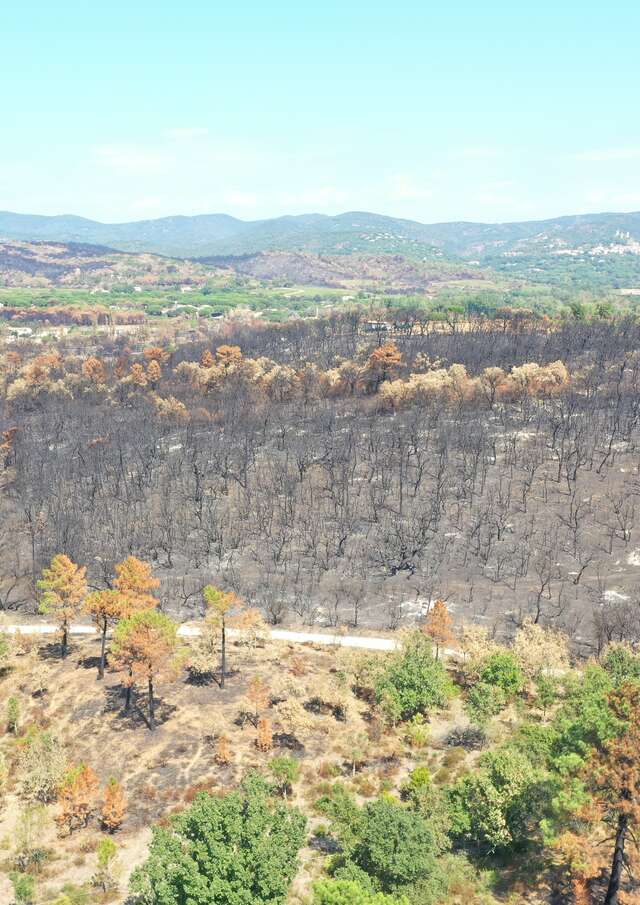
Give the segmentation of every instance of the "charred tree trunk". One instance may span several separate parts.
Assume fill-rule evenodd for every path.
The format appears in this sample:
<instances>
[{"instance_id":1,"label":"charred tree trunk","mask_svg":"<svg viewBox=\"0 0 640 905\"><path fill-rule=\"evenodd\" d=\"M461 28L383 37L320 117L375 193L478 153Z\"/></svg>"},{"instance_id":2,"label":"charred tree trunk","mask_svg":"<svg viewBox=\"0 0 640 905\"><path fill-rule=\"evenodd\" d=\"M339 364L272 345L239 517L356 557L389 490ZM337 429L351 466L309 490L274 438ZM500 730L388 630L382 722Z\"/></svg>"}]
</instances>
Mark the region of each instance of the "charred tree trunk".
<instances>
[{"instance_id":1,"label":"charred tree trunk","mask_svg":"<svg viewBox=\"0 0 640 905\"><path fill-rule=\"evenodd\" d=\"M223 617L221 633L221 676L220 687L225 688L226 660L226 625Z\"/></svg>"},{"instance_id":2,"label":"charred tree trunk","mask_svg":"<svg viewBox=\"0 0 640 905\"><path fill-rule=\"evenodd\" d=\"M620 814L618 818L618 823L615 842L614 851L609 883L604 903L604 905L618 905L618 897L624 863L624 851L628 826L628 816L625 814Z\"/></svg>"},{"instance_id":3,"label":"charred tree trunk","mask_svg":"<svg viewBox=\"0 0 640 905\"><path fill-rule=\"evenodd\" d=\"M107 624L107 618L104 617L102 626L101 649L100 659L98 671L98 680L104 679L106 656L106 646Z\"/></svg>"},{"instance_id":4,"label":"charred tree trunk","mask_svg":"<svg viewBox=\"0 0 640 905\"><path fill-rule=\"evenodd\" d=\"M154 693L153 678L149 676L148 683L149 707L149 727L152 732L155 728L155 708Z\"/></svg>"},{"instance_id":5,"label":"charred tree trunk","mask_svg":"<svg viewBox=\"0 0 640 905\"><path fill-rule=\"evenodd\" d=\"M132 668L129 669L128 679L126 687L125 704L124 710L126 714L130 711L132 696Z\"/></svg>"}]
</instances>

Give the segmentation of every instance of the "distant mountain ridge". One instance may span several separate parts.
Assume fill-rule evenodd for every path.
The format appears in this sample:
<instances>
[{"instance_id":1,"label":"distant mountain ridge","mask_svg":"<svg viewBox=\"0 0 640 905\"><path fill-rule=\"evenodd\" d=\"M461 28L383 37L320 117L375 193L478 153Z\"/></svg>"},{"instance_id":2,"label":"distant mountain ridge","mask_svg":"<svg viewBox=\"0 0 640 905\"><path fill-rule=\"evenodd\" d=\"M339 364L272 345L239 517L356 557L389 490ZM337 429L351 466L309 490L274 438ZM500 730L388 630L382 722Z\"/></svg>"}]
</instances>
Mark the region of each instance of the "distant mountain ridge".
<instances>
[{"instance_id":1,"label":"distant mountain ridge","mask_svg":"<svg viewBox=\"0 0 640 905\"><path fill-rule=\"evenodd\" d=\"M486 263L510 256L586 254L603 246L617 247L617 253L634 252L635 244L640 243L640 212L591 214L559 217L547 220L489 224L468 222L457 222L428 224L366 212L350 212L334 216L311 214L252 221L244 221L225 214L168 217L124 223L108 224L72 215L48 216L0 212L0 238L24 241L49 241L98 245L124 251L149 252L176 257L207 259L220 256L253 254L265 251L301 251L322 254L399 254L430 259L440 257L471 259Z\"/></svg>"}]
</instances>

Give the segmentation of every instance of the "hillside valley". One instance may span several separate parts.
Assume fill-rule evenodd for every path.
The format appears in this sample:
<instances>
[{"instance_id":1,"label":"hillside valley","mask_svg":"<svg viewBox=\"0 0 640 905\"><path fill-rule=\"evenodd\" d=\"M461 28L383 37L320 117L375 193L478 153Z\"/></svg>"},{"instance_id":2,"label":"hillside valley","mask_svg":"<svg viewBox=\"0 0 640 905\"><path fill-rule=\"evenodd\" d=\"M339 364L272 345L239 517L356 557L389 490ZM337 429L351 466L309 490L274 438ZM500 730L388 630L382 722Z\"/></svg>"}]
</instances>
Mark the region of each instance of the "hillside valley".
<instances>
[{"instance_id":1,"label":"hillside valley","mask_svg":"<svg viewBox=\"0 0 640 905\"><path fill-rule=\"evenodd\" d=\"M310 252L267 251L244 255L203 258L196 260L172 258L150 253L134 253L80 243L0 241L0 287L25 287L108 288L115 285L135 284L141 287L182 285L202 287L212 283L219 285L235 280L283 285L290 284L348 289L363 288L401 293L429 290L432 285L449 281L488 280L491 274L477 267L440 261L423 262L397 255L374 254L322 255Z\"/></svg>"},{"instance_id":2,"label":"hillside valley","mask_svg":"<svg viewBox=\"0 0 640 905\"><path fill-rule=\"evenodd\" d=\"M109 225L76 216L37 216L0 212L0 240L34 243L69 243L77 249L90 245L138 254L147 253L222 265L239 273L252 272L260 278L345 286L345 276L327 272L327 263L318 261L310 269L311 258L298 255L354 259L346 268L358 267L363 258L402 257L433 270L487 269L508 278L581 289L640 288L640 213L608 213L558 217L550 220L506 223L453 222L429 224L364 212L354 212L331 216L314 214L245 221L222 214L170 217ZM388 288L387 265L365 276L376 276ZM423 288L424 279L410 278L410 288ZM395 287L401 292L408 285L405 278ZM340 270L346 265L333 262L329 269Z\"/></svg>"}]
</instances>

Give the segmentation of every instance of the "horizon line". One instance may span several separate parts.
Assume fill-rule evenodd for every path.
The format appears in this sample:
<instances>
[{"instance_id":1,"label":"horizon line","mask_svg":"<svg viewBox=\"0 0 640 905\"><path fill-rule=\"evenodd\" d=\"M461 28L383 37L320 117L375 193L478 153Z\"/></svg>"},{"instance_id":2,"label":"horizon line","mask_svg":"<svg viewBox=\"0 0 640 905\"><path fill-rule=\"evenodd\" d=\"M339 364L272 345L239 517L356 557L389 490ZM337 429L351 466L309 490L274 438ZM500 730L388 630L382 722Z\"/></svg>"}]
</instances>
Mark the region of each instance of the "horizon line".
<instances>
[{"instance_id":1,"label":"horizon line","mask_svg":"<svg viewBox=\"0 0 640 905\"><path fill-rule=\"evenodd\" d=\"M137 224L179 219L189 220L212 217L224 217L245 224L255 224L284 219L299 219L307 217L317 217L327 219L335 219L339 217L368 215L415 224L427 227L458 225L499 226L517 224L543 223L563 219L583 219L593 217L633 215L640 215L640 210L615 210L595 211L579 214L561 214L549 217L518 220L501 220L491 221L458 219L431 221L425 221L367 210L351 210L330 214L311 211L299 214L282 214L245 220L222 211L194 214L174 214L130 220L105 221L69 212L50 214L26 213L2 209L0 216L10 215L15 217L36 218L47 220L72 218L107 227L129 226Z\"/></svg>"}]
</instances>

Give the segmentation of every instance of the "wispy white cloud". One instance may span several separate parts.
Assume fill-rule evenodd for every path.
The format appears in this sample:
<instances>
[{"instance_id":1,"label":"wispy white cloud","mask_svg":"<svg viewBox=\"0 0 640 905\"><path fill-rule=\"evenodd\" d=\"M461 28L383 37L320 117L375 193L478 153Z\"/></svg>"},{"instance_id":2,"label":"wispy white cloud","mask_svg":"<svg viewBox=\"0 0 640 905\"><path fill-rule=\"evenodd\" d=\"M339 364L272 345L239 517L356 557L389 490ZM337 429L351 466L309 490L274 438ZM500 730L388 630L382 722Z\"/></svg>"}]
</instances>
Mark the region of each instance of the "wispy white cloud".
<instances>
[{"instance_id":1,"label":"wispy white cloud","mask_svg":"<svg viewBox=\"0 0 640 905\"><path fill-rule=\"evenodd\" d=\"M222 202L226 205L234 207L254 207L259 203L260 199L258 195L254 193L235 189L224 192L222 198Z\"/></svg>"},{"instance_id":2,"label":"wispy white cloud","mask_svg":"<svg viewBox=\"0 0 640 905\"><path fill-rule=\"evenodd\" d=\"M452 155L455 158L463 160L487 160L498 159L504 155L504 151L499 148L487 146L481 146L477 147L468 147L455 150Z\"/></svg>"},{"instance_id":3,"label":"wispy white cloud","mask_svg":"<svg viewBox=\"0 0 640 905\"><path fill-rule=\"evenodd\" d=\"M141 173L171 175L180 178L198 173L203 177L210 176L211 167L241 168L254 167L263 162L263 158L255 148L219 141L210 136L206 129L172 130L172 138L167 131L153 142L136 144L104 144L93 148L93 162L104 168L122 174L126 173L137 174Z\"/></svg>"},{"instance_id":4,"label":"wispy white cloud","mask_svg":"<svg viewBox=\"0 0 640 905\"><path fill-rule=\"evenodd\" d=\"M640 207L640 189L621 192L611 191L606 191L599 189L596 189L585 192L584 196L584 200L589 210L606 208L611 210L618 209L624 210L636 207Z\"/></svg>"},{"instance_id":5,"label":"wispy white cloud","mask_svg":"<svg viewBox=\"0 0 640 905\"><path fill-rule=\"evenodd\" d=\"M209 129L205 127L181 127L166 130L163 134L164 137L170 140L183 141L189 141L204 138L209 135Z\"/></svg>"},{"instance_id":6,"label":"wispy white cloud","mask_svg":"<svg viewBox=\"0 0 640 905\"><path fill-rule=\"evenodd\" d=\"M333 185L317 186L294 193L288 193L278 198L278 205L283 208L305 206L309 208L322 210L345 204L349 198L349 193Z\"/></svg>"},{"instance_id":7,"label":"wispy white cloud","mask_svg":"<svg viewBox=\"0 0 640 905\"><path fill-rule=\"evenodd\" d=\"M476 190L473 197L476 202L489 205L504 205L513 201L514 191L515 186L513 181L509 180L499 180L476 186Z\"/></svg>"},{"instance_id":8,"label":"wispy white cloud","mask_svg":"<svg viewBox=\"0 0 640 905\"><path fill-rule=\"evenodd\" d=\"M161 196L144 196L146 197L133 198L128 201L129 210L134 214L149 217L154 217L162 210L163 200Z\"/></svg>"},{"instance_id":9,"label":"wispy white cloud","mask_svg":"<svg viewBox=\"0 0 640 905\"><path fill-rule=\"evenodd\" d=\"M573 159L592 162L607 162L640 160L640 146L636 147L626 147L595 149L582 151L572 155Z\"/></svg>"},{"instance_id":10,"label":"wispy white cloud","mask_svg":"<svg viewBox=\"0 0 640 905\"><path fill-rule=\"evenodd\" d=\"M133 145L107 145L94 148L95 161L100 165L121 172L152 172L159 173L166 169L170 162L170 157L161 149L156 150Z\"/></svg>"},{"instance_id":11,"label":"wispy white cloud","mask_svg":"<svg viewBox=\"0 0 640 905\"><path fill-rule=\"evenodd\" d=\"M390 180L389 190L388 194L391 201L409 201L426 200L433 197L434 191L432 187L423 185L413 177L406 173L399 173L393 175Z\"/></svg>"}]
</instances>

